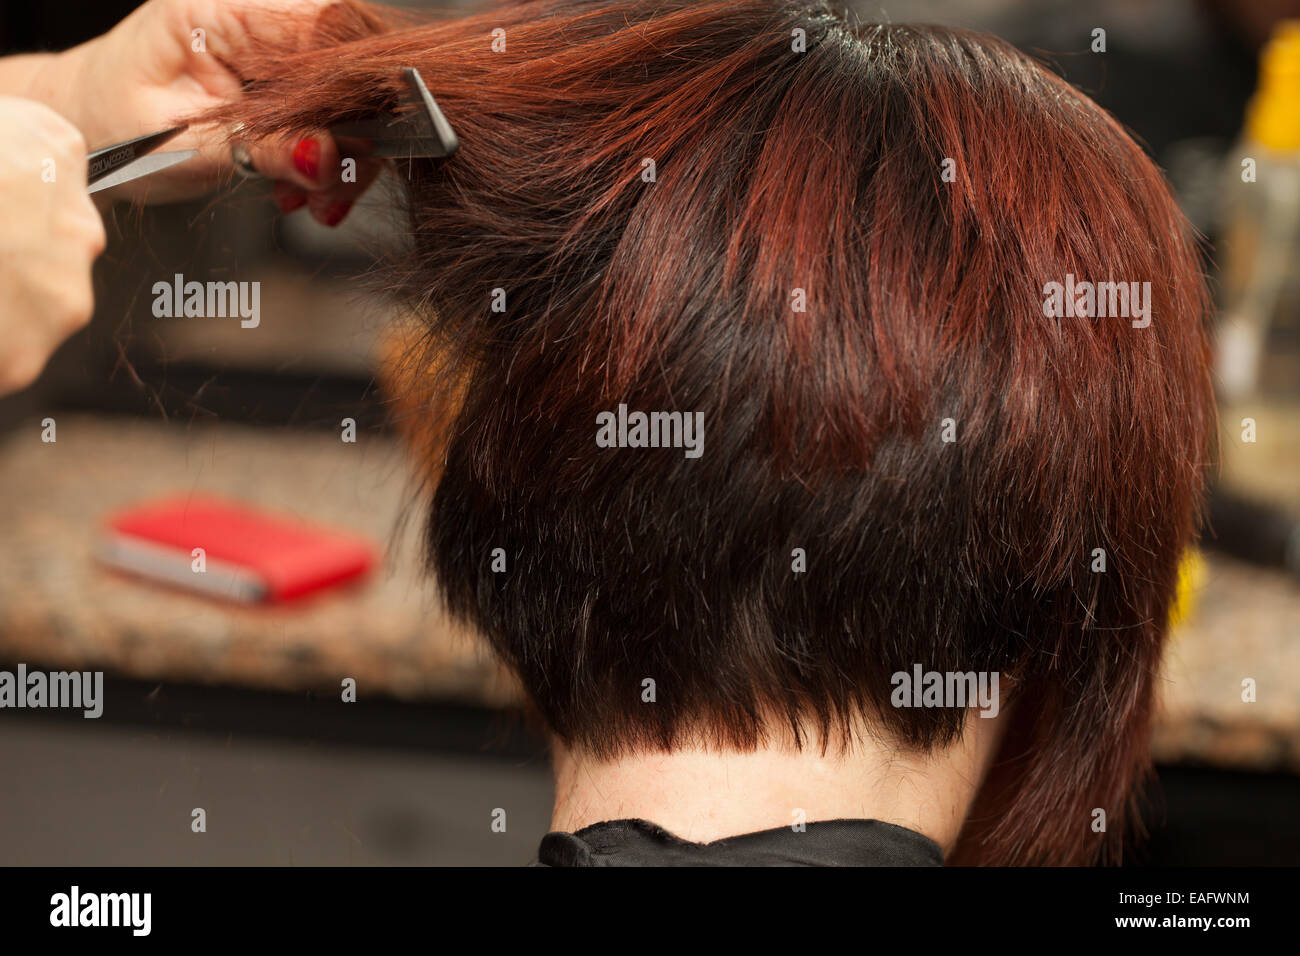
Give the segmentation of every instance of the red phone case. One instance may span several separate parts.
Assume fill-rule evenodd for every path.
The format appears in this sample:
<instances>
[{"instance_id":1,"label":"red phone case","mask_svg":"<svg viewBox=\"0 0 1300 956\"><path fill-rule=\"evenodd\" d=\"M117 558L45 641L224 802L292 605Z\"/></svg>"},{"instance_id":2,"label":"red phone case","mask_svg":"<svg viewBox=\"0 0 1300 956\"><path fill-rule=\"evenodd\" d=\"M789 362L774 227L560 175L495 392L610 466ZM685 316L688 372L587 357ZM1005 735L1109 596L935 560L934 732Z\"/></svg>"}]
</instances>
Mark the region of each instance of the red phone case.
<instances>
[{"instance_id":1,"label":"red phone case","mask_svg":"<svg viewBox=\"0 0 1300 956\"><path fill-rule=\"evenodd\" d=\"M139 504L111 517L99 550L100 559L119 568L207 593L246 602L290 600L367 573L377 562L375 550L367 540L351 534L316 527L213 498L194 496ZM196 570L194 549L203 548L204 571Z\"/></svg>"}]
</instances>

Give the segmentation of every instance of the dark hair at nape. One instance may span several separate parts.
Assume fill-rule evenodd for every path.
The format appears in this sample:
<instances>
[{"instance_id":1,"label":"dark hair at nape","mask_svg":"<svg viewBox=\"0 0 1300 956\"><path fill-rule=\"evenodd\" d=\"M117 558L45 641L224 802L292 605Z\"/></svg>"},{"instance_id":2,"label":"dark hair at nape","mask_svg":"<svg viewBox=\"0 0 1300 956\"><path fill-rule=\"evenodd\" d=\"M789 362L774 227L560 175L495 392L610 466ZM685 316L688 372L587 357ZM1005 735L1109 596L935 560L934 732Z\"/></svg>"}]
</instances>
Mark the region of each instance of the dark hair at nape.
<instances>
[{"instance_id":1,"label":"dark hair at nape","mask_svg":"<svg viewBox=\"0 0 1300 956\"><path fill-rule=\"evenodd\" d=\"M416 65L461 137L455 159L409 164L412 256L390 279L427 321L432 348L413 388L446 418L423 447L436 477L428 548L448 606L484 633L559 738L601 756L695 741L751 749L782 728L828 743L864 714L910 748L936 748L961 734L965 710L890 707L890 675L900 670L997 671L1015 683L1013 730L958 845L957 862L1076 864L1117 858L1145 770L1157 670L1180 556L1196 529L1214 420L1206 331L1208 300L1190 232L1155 165L1103 109L1006 43L960 30L894 25L848 26L821 5L760 0L537 2L467 18L416 25L349 3L322 19L313 51L270 50L246 60L247 98L222 114L256 135L315 129L395 102L399 66ZM598 448L597 416L617 408L703 413L708 444L696 459L675 448ZM1150 283L1150 322L1045 316L1045 288L1068 279ZM656 681L657 703L642 703L643 680ZM1107 832L1093 832L1093 809L1107 811ZM806 573L791 571L794 548L806 553Z\"/></svg>"}]
</instances>

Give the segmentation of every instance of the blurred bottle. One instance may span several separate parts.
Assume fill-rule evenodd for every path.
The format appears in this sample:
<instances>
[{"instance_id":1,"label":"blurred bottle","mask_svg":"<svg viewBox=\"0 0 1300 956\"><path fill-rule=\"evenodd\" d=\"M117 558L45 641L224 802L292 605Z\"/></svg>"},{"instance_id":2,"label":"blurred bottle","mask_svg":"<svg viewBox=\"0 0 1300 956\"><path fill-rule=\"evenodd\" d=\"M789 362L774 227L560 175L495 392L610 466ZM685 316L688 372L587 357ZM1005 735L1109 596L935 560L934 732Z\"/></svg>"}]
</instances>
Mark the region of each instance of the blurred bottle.
<instances>
[{"instance_id":1,"label":"blurred bottle","mask_svg":"<svg viewBox=\"0 0 1300 956\"><path fill-rule=\"evenodd\" d=\"M1229 155L1220 221L1221 313L1216 364L1223 399L1230 403L1252 396L1265 386L1293 393L1300 390L1300 20L1279 22L1260 57L1259 85L1248 107L1243 135Z\"/></svg>"}]
</instances>

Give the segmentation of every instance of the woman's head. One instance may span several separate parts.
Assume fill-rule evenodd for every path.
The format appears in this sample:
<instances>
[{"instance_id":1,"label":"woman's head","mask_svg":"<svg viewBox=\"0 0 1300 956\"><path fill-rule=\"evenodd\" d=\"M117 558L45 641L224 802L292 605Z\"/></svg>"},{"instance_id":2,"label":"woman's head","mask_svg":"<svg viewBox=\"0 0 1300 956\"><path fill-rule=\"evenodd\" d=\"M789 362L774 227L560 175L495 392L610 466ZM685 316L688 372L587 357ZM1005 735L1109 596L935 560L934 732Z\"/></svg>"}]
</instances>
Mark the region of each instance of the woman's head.
<instances>
[{"instance_id":1,"label":"woman's head","mask_svg":"<svg viewBox=\"0 0 1300 956\"><path fill-rule=\"evenodd\" d=\"M962 708L894 706L896 672L997 672L1014 728L957 857L990 862L1090 862L1117 848L1145 762L1154 681L1180 554L1195 530L1213 415L1205 333L1207 298L1190 232L1152 161L1101 108L1010 46L989 37L935 27L847 24L820 5L759 0L537 2L471 18L412 27L351 6L336 10L319 36L329 52L276 53L247 65L248 98L230 113L253 135L312 129L393 104L403 66L416 65L461 138L457 156L409 165L411 258L391 270L392 285L429 323L426 385L445 422L425 448L436 476L428 543L431 563L451 608L474 624L516 674L551 729L570 746L604 756L698 742L745 750L783 732L826 745L863 717L903 747L924 750L953 742L968 717ZM650 416L670 447L635 446L635 412ZM673 439L678 422L703 428L698 457ZM1107 811L1109 833L1093 832L1094 808Z\"/></svg>"}]
</instances>

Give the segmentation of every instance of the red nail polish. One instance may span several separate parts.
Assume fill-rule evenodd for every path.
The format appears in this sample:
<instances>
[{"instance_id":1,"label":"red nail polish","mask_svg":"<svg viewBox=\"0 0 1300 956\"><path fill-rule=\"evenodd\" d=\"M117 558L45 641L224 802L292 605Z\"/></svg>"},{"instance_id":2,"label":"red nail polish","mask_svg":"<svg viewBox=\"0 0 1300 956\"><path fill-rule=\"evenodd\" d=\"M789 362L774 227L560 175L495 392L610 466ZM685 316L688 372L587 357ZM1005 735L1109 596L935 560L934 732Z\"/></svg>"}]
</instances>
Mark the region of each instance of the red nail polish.
<instances>
[{"instance_id":1,"label":"red nail polish","mask_svg":"<svg viewBox=\"0 0 1300 956\"><path fill-rule=\"evenodd\" d=\"M336 226L343 220L350 210L352 206L352 202L338 202L328 207L323 214L323 220L325 225L330 226Z\"/></svg>"},{"instance_id":2,"label":"red nail polish","mask_svg":"<svg viewBox=\"0 0 1300 956\"><path fill-rule=\"evenodd\" d=\"M299 193L292 193L287 195L281 196L276 199L278 205L281 213L289 213L302 207L307 204L308 198L305 194Z\"/></svg>"},{"instance_id":3,"label":"red nail polish","mask_svg":"<svg viewBox=\"0 0 1300 956\"><path fill-rule=\"evenodd\" d=\"M298 142L293 152L293 160L295 168L306 177L315 182L319 173L320 151L320 145L315 139L309 138Z\"/></svg>"}]
</instances>

